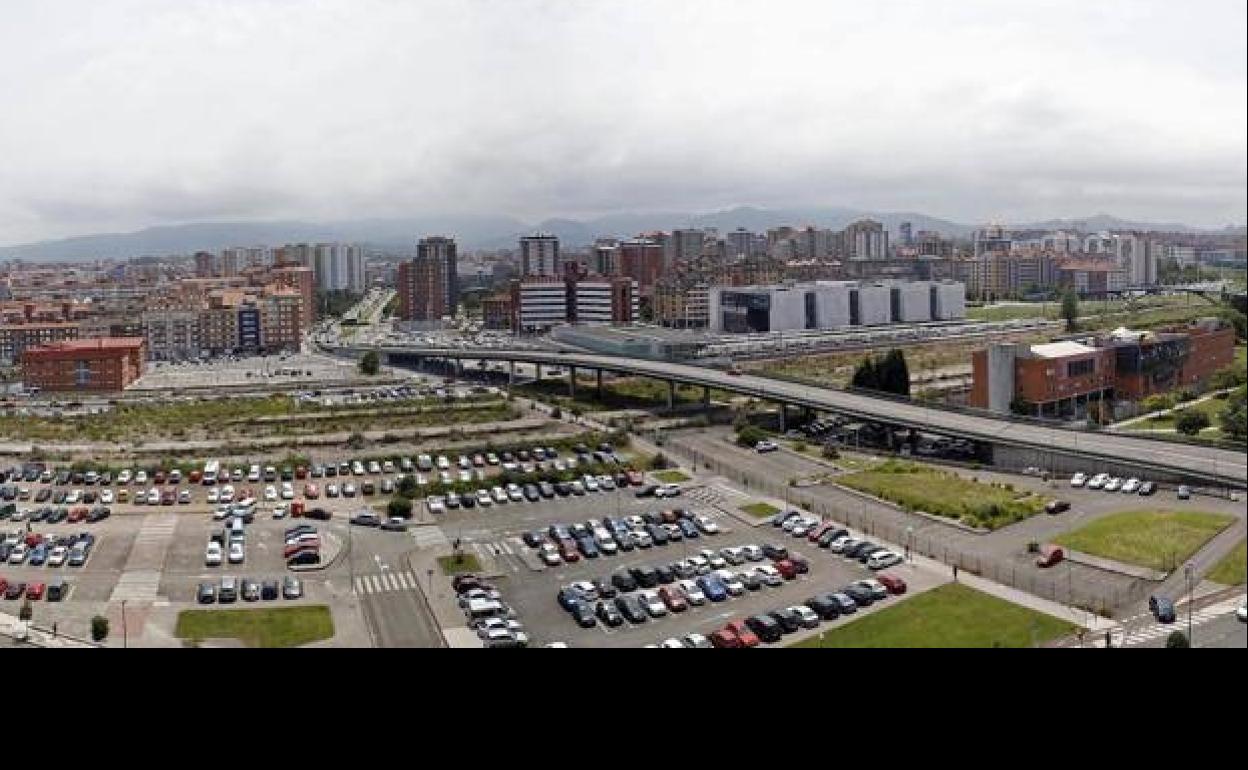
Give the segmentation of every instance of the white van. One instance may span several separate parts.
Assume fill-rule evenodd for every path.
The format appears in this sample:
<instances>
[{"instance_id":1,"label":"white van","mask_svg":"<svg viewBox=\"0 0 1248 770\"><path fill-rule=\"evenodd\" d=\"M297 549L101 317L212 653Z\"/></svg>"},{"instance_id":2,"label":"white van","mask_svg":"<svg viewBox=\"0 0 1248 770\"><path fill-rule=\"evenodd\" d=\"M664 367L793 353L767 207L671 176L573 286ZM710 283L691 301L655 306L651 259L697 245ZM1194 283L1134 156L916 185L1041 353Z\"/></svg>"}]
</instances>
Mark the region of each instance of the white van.
<instances>
[{"instance_id":1,"label":"white van","mask_svg":"<svg viewBox=\"0 0 1248 770\"><path fill-rule=\"evenodd\" d=\"M507 613L502 604L496 600L484 599L471 599L465 609L466 613L471 620L477 620L492 617L504 617Z\"/></svg>"}]
</instances>

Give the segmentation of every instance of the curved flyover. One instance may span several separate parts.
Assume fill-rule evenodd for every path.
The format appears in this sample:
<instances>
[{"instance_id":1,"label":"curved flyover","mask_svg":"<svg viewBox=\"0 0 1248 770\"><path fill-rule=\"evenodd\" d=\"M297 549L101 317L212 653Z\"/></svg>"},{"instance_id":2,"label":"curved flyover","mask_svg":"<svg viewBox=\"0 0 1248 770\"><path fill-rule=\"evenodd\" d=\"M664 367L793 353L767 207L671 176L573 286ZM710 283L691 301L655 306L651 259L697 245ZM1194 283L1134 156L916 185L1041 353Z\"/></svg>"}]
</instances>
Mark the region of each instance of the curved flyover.
<instances>
[{"instance_id":1,"label":"curved flyover","mask_svg":"<svg viewBox=\"0 0 1248 770\"><path fill-rule=\"evenodd\" d=\"M1214 484L1244 488L1248 479L1243 452L1162 441L1125 435L1063 429L983 414L928 407L916 403L788 382L749 374L733 375L721 370L656 360L545 350L466 349L385 345L328 347L326 351L353 354L371 349L381 354L460 360L490 360L598 370L660 379L682 384L714 388L784 404L845 415L857 419L909 427L995 445L1064 455L1155 470Z\"/></svg>"}]
</instances>

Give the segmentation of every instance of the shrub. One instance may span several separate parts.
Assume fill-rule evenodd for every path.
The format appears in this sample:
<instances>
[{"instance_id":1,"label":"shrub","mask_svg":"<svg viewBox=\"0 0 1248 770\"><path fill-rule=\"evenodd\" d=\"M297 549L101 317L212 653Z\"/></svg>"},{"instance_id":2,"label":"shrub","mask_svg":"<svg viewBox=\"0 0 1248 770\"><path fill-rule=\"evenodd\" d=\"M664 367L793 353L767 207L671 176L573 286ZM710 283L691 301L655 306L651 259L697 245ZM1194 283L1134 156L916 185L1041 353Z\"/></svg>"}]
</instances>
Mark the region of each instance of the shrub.
<instances>
[{"instance_id":1,"label":"shrub","mask_svg":"<svg viewBox=\"0 0 1248 770\"><path fill-rule=\"evenodd\" d=\"M106 617L99 615L94 615L91 620L91 637L93 641L100 642L107 638L109 631L109 622Z\"/></svg>"},{"instance_id":2,"label":"shrub","mask_svg":"<svg viewBox=\"0 0 1248 770\"><path fill-rule=\"evenodd\" d=\"M409 498L402 496L396 496L391 499L388 504L387 509L388 514L393 517L408 518L412 515L413 504Z\"/></svg>"},{"instance_id":3,"label":"shrub","mask_svg":"<svg viewBox=\"0 0 1248 770\"><path fill-rule=\"evenodd\" d=\"M1167 636L1166 648L1190 648L1190 641L1184 632L1176 630Z\"/></svg>"},{"instance_id":4,"label":"shrub","mask_svg":"<svg viewBox=\"0 0 1248 770\"><path fill-rule=\"evenodd\" d=\"M1175 422L1176 430L1184 435L1191 436L1199 435L1200 431L1210 426L1211 422L1207 414L1201 411L1193 409L1181 412Z\"/></svg>"},{"instance_id":5,"label":"shrub","mask_svg":"<svg viewBox=\"0 0 1248 770\"><path fill-rule=\"evenodd\" d=\"M746 426L738 431L736 442L739 446L748 447L754 447L758 442L767 439L767 433L758 427L752 426Z\"/></svg>"},{"instance_id":6,"label":"shrub","mask_svg":"<svg viewBox=\"0 0 1248 770\"><path fill-rule=\"evenodd\" d=\"M1181 403L1186 403L1195 400L1197 396L1194 392L1188 389L1184 389L1177 394L1177 400Z\"/></svg>"}]
</instances>

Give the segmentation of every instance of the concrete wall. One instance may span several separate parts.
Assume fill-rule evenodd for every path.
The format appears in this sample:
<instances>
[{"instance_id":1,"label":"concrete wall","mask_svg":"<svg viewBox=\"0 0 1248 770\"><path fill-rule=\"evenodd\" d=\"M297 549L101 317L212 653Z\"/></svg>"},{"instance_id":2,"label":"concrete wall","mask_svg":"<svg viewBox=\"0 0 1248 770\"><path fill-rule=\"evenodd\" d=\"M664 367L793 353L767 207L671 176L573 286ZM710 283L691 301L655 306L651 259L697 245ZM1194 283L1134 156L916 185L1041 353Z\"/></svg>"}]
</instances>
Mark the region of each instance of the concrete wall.
<instances>
[{"instance_id":1,"label":"concrete wall","mask_svg":"<svg viewBox=\"0 0 1248 770\"><path fill-rule=\"evenodd\" d=\"M936 321L961 320L966 317L965 302L965 285L957 282L934 282L930 284L931 314L931 320Z\"/></svg>"},{"instance_id":2,"label":"concrete wall","mask_svg":"<svg viewBox=\"0 0 1248 770\"><path fill-rule=\"evenodd\" d=\"M865 326L889 324L891 320L891 295L889 286L864 284L851 291L857 291L859 307L859 323Z\"/></svg>"},{"instance_id":3,"label":"concrete wall","mask_svg":"<svg viewBox=\"0 0 1248 770\"><path fill-rule=\"evenodd\" d=\"M771 300L770 331L801 330L805 328L805 303L806 289L800 288L784 289L777 288L770 291Z\"/></svg>"},{"instance_id":4,"label":"concrete wall","mask_svg":"<svg viewBox=\"0 0 1248 770\"><path fill-rule=\"evenodd\" d=\"M819 282L816 289L817 295L817 317L819 328L826 329L850 326L850 314L849 303L850 285L845 283L827 283Z\"/></svg>"},{"instance_id":5,"label":"concrete wall","mask_svg":"<svg viewBox=\"0 0 1248 770\"><path fill-rule=\"evenodd\" d=\"M1019 347L1027 348L1010 344L993 344L988 347L986 355L988 407L990 411L1003 414L1009 413L1010 404L1014 397L1015 387L1015 364Z\"/></svg>"},{"instance_id":6,"label":"concrete wall","mask_svg":"<svg viewBox=\"0 0 1248 770\"><path fill-rule=\"evenodd\" d=\"M931 321L931 301L929 284L925 282L906 282L893 284L890 288L891 296L890 301L892 321L896 323L915 323Z\"/></svg>"}]
</instances>

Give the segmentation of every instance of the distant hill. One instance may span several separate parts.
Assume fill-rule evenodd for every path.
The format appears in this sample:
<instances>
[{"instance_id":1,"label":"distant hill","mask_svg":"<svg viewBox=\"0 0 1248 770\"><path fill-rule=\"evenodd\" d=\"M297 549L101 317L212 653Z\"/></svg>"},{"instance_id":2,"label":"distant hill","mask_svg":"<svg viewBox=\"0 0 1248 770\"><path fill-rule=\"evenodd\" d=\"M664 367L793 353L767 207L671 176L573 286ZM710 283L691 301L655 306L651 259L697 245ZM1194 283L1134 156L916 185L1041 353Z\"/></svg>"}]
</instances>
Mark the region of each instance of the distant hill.
<instances>
[{"instance_id":1,"label":"distant hill","mask_svg":"<svg viewBox=\"0 0 1248 770\"><path fill-rule=\"evenodd\" d=\"M136 232L92 235L0 248L0 260L69 261L188 254L201 250L217 251L225 247L310 242L346 241L403 253L413 252L418 237L437 234L455 236L464 250L514 248L520 235L541 231L555 233L567 248L589 245L598 237L630 237L646 231L714 227L722 234L740 227L759 232L781 225L822 227L838 229L858 219L871 218L881 222L895 238L901 222L910 221L914 231L935 230L947 236L968 237L979 225L967 225L912 212L877 212L839 207L777 208L740 207L711 213L666 212L612 214L586 220L557 218L530 225L513 217L468 215L356 220L322 223L295 221L198 223L147 228ZM1123 229L1201 232L1186 225L1133 222L1102 214L1082 219L1064 219L1010 226L1022 229ZM1244 233L1244 226L1231 226L1217 233Z\"/></svg>"}]
</instances>

